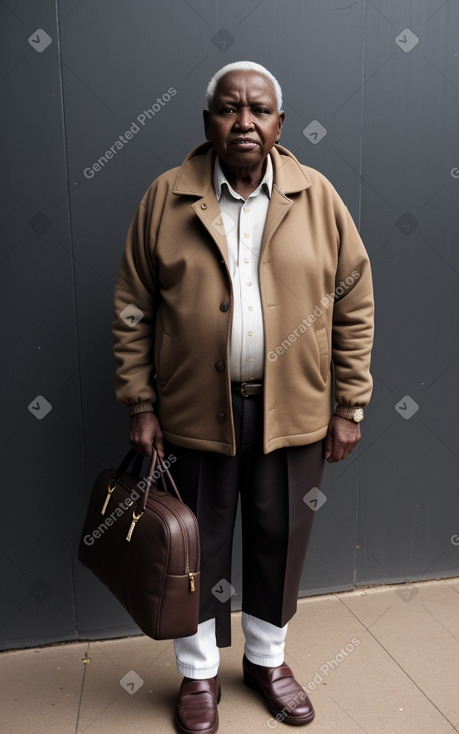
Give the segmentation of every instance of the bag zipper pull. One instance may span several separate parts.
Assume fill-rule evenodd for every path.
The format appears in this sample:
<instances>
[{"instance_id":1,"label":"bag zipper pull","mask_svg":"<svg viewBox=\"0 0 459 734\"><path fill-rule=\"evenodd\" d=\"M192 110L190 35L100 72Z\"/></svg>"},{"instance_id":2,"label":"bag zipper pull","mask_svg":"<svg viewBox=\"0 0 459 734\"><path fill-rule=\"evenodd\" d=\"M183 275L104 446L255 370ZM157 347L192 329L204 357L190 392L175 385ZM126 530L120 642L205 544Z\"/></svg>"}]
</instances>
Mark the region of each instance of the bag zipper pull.
<instances>
[{"instance_id":1,"label":"bag zipper pull","mask_svg":"<svg viewBox=\"0 0 459 734\"><path fill-rule=\"evenodd\" d=\"M100 514L104 515L110 499L112 494L116 488L117 484L115 481L114 483L109 485L107 489L107 495Z\"/></svg>"},{"instance_id":2,"label":"bag zipper pull","mask_svg":"<svg viewBox=\"0 0 459 734\"><path fill-rule=\"evenodd\" d=\"M137 515L136 515L135 511L133 511L131 524L130 525L128 533L126 537L126 541L129 542L131 541L132 535L135 528L136 524L141 517L141 516L145 513L141 512Z\"/></svg>"},{"instance_id":3,"label":"bag zipper pull","mask_svg":"<svg viewBox=\"0 0 459 734\"><path fill-rule=\"evenodd\" d=\"M195 592L195 582L194 573L190 573L192 572L188 573L190 584L190 590L191 592Z\"/></svg>"}]
</instances>

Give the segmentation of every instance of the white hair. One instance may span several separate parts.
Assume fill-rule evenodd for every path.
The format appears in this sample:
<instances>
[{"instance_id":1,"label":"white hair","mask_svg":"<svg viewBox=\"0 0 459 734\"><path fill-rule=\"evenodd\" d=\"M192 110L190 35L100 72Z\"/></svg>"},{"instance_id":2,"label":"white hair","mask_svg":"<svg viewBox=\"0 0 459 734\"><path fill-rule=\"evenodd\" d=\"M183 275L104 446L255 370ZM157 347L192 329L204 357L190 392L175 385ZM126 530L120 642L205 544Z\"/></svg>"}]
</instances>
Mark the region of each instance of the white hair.
<instances>
[{"instance_id":1,"label":"white hair","mask_svg":"<svg viewBox=\"0 0 459 734\"><path fill-rule=\"evenodd\" d=\"M249 61L238 61L226 65L216 72L208 84L206 95L207 109L209 110L212 104L216 89L219 80L228 73L234 71L253 71L265 76L272 82L275 90L278 111L282 110L282 90L276 78L264 67L257 63Z\"/></svg>"}]
</instances>

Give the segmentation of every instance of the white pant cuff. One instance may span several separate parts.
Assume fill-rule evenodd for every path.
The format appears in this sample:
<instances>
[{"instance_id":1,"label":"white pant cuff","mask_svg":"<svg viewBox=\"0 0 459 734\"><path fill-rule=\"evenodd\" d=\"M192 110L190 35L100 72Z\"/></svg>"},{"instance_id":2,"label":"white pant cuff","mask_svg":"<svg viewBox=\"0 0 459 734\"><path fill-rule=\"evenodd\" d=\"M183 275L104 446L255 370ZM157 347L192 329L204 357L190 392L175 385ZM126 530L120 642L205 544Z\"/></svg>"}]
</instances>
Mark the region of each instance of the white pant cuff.
<instances>
[{"instance_id":1,"label":"white pant cuff","mask_svg":"<svg viewBox=\"0 0 459 734\"><path fill-rule=\"evenodd\" d=\"M202 669L197 669L191 666L181 664L177 660L177 670L179 674L185 677L200 680L208 679L212 678L216 676L218 672L218 664L212 668Z\"/></svg>"},{"instance_id":2,"label":"white pant cuff","mask_svg":"<svg viewBox=\"0 0 459 734\"><path fill-rule=\"evenodd\" d=\"M248 650L246 645L244 651L245 656L251 663L265 667L277 667L281 665L284 661L284 652L276 656L272 656L254 655Z\"/></svg>"}]
</instances>

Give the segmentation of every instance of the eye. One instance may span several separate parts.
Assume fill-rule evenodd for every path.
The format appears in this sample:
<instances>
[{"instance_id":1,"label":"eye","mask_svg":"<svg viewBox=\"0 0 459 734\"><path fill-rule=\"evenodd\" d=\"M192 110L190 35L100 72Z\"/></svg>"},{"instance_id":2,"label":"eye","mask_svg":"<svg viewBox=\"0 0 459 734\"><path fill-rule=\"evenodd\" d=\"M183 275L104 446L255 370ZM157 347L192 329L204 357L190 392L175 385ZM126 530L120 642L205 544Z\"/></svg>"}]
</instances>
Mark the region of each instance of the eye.
<instances>
[{"instance_id":1,"label":"eye","mask_svg":"<svg viewBox=\"0 0 459 734\"><path fill-rule=\"evenodd\" d=\"M235 112L235 109L231 107L227 106L223 108L222 107L221 113L225 115L231 114Z\"/></svg>"},{"instance_id":2,"label":"eye","mask_svg":"<svg viewBox=\"0 0 459 734\"><path fill-rule=\"evenodd\" d=\"M270 114L270 110L264 107L257 107L256 109L255 107L255 112L258 114Z\"/></svg>"}]
</instances>

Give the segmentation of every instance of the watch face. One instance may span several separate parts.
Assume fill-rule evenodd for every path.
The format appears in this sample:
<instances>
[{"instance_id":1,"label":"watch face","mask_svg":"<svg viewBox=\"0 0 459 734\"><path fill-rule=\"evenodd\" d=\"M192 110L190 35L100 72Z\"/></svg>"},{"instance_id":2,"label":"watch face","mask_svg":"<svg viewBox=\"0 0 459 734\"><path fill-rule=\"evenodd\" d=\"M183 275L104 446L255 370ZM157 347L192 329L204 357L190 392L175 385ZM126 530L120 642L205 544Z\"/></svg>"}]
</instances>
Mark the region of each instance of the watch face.
<instances>
[{"instance_id":1,"label":"watch face","mask_svg":"<svg viewBox=\"0 0 459 734\"><path fill-rule=\"evenodd\" d=\"M364 412L362 408L358 408L354 410L353 420L358 423L362 421L364 417Z\"/></svg>"}]
</instances>

